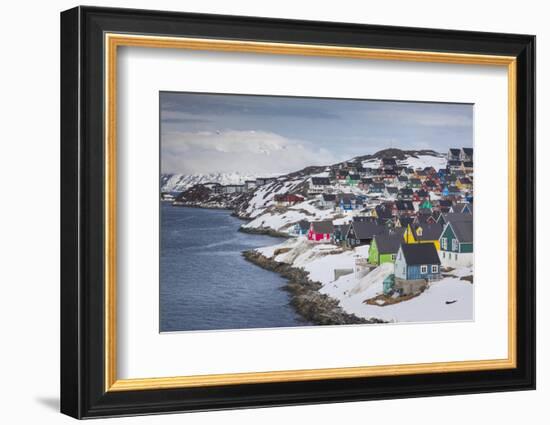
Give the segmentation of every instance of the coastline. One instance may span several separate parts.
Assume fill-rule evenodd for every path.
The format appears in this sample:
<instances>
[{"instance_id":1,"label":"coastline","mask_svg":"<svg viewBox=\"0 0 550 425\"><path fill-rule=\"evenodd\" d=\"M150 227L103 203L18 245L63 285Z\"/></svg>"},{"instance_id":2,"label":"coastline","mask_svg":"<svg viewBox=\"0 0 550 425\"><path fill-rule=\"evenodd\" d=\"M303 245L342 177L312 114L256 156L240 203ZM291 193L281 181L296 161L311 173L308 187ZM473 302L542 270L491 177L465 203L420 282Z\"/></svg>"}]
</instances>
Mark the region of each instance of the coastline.
<instances>
[{"instance_id":1,"label":"coastline","mask_svg":"<svg viewBox=\"0 0 550 425\"><path fill-rule=\"evenodd\" d=\"M291 297L290 304L301 317L317 325L339 325L362 324L375 324L386 322L377 318L365 319L346 312L340 306L338 300L320 292L321 283L310 280L309 273L300 268L277 262L264 256L255 250L248 250L241 253L247 261L266 270L276 273L288 281L282 289L290 293ZM240 226L238 232L290 239L294 238L287 233L279 232L269 228L248 228ZM235 213L234 209L227 206L216 206L193 203L178 203L171 206L182 207L226 210L231 211L231 215L245 221L250 221Z\"/></svg>"},{"instance_id":2,"label":"coastline","mask_svg":"<svg viewBox=\"0 0 550 425\"><path fill-rule=\"evenodd\" d=\"M270 228L249 228L240 226L238 230L240 232L251 234L255 234L264 235L280 238L290 239L294 237L288 234L289 233L279 232L274 230Z\"/></svg>"},{"instance_id":3,"label":"coastline","mask_svg":"<svg viewBox=\"0 0 550 425\"><path fill-rule=\"evenodd\" d=\"M320 293L321 283L309 280L309 273L299 268L293 267L287 264L277 262L264 256L255 250L243 251L242 255L245 259L258 266L277 273L289 281L283 288L291 294L291 304L301 316L317 325L338 325L361 324L374 324L385 323L385 321L377 319L364 319L352 314L347 313L339 306L339 302L335 299L325 294Z\"/></svg>"}]
</instances>

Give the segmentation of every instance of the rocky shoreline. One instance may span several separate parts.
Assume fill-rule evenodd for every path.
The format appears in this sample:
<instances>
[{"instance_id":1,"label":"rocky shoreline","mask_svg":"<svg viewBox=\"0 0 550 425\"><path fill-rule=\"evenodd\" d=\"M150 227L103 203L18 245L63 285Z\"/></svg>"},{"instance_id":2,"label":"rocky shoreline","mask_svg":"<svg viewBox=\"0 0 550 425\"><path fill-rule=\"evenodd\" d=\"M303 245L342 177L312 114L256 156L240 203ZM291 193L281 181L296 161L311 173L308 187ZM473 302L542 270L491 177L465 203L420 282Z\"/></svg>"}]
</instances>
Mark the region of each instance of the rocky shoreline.
<instances>
[{"instance_id":1,"label":"rocky shoreline","mask_svg":"<svg viewBox=\"0 0 550 425\"><path fill-rule=\"evenodd\" d=\"M262 227L258 228L249 228L241 226L238 230L239 231L244 233L255 234L273 236L271 237L287 238L292 237L292 236L286 233L276 231L270 228L266 228Z\"/></svg>"},{"instance_id":2,"label":"rocky shoreline","mask_svg":"<svg viewBox=\"0 0 550 425\"><path fill-rule=\"evenodd\" d=\"M301 269L293 267L287 264L277 262L264 256L255 250L243 251L244 258L253 263L265 269L278 273L289 281L284 287L291 295L291 304L302 317L318 325L372 324L375 323L384 323L384 321L377 319L364 319L345 312L339 305L338 301L326 295L318 292L322 285L318 282L311 281L307 272Z\"/></svg>"}]
</instances>

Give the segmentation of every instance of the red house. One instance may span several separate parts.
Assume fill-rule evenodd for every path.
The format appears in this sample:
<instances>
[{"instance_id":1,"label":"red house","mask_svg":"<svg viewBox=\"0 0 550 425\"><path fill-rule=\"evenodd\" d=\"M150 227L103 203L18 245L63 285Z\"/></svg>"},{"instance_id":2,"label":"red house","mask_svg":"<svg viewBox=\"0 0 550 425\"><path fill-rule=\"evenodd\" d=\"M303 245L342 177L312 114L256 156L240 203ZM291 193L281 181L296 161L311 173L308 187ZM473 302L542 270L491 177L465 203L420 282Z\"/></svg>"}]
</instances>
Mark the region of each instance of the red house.
<instances>
[{"instance_id":1,"label":"red house","mask_svg":"<svg viewBox=\"0 0 550 425\"><path fill-rule=\"evenodd\" d=\"M290 206L304 201L304 197L300 195L292 194L277 194L274 198L277 205L282 206Z\"/></svg>"},{"instance_id":2,"label":"red house","mask_svg":"<svg viewBox=\"0 0 550 425\"><path fill-rule=\"evenodd\" d=\"M325 220L327 221L319 221L310 223L310 228L308 234L308 240L316 242L326 242L330 241L332 236L334 233L334 227L332 221Z\"/></svg>"}]
</instances>

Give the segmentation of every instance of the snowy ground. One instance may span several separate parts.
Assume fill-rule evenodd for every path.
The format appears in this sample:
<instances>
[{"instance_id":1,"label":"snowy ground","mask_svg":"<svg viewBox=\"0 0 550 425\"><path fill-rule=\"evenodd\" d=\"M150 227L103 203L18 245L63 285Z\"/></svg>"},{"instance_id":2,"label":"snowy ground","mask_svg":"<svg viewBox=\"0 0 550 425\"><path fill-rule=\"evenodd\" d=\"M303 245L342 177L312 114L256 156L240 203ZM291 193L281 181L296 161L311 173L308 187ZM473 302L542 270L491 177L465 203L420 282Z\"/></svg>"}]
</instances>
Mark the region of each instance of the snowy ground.
<instances>
[{"instance_id":1,"label":"snowy ground","mask_svg":"<svg viewBox=\"0 0 550 425\"><path fill-rule=\"evenodd\" d=\"M467 281L461 280L457 276L447 277L430 285L427 290L418 296L407 301L385 306L380 306L365 304L364 301L381 294L383 290L382 285L383 279L394 271L380 273L379 279L372 279L372 274L378 272L384 266L394 266L388 262L366 276L358 283L352 275L343 277L322 287L321 292L339 300L343 309L360 317L367 318L375 317L386 321L399 322L454 321L473 320L473 285ZM464 272L464 274L472 274L471 268ZM456 301L451 304L446 304L447 301Z\"/></svg>"},{"instance_id":2,"label":"snowy ground","mask_svg":"<svg viewBox=\"0 0 550 425\"><path fill-rule=\"evenodd\" d=\"M323 209L319 208L317 199L312 199L294 205L285 210L278 210L274 208L274 202L268 205L273 208L263 209L259 215L253 215L254 219L242 226L245 228L267 228L281 232L289 232L293 230L294 224L302 220L313 221L318 221L331 219L343 215L333 209ZM351 220L351 217L346 220Z\"/></svg>"},{"instance_id":3,"label":"snowy ground","mask_svg":"<svg viewBox=\"0 0 550 425\"><path fill-rule=\"evenodd\" d=\"M323 286L320 291L338 300L345 311L363 318L376 318L392 322L456 321L473 320L473 297L474 285L465 280L460 280L461 276L469 276L474 273L471 268L464 268L445 273L451 275L437 282L432 283L426 291L414 298L391 305L381 306L367 304L363 301L383 294L383 280L395 271L392 263L383 264L362 277L354 272L334 280L334 269L355 269L356 258L368 258L368 246L362 246L352 250L344 250L336 245L311 243L302 237L288 240L278 245L257 249L265 256L281 262L302 268L310 273L311 280L320 282ZM284 251L274 257L276 250Z\"/></svg>"}]
</instances>

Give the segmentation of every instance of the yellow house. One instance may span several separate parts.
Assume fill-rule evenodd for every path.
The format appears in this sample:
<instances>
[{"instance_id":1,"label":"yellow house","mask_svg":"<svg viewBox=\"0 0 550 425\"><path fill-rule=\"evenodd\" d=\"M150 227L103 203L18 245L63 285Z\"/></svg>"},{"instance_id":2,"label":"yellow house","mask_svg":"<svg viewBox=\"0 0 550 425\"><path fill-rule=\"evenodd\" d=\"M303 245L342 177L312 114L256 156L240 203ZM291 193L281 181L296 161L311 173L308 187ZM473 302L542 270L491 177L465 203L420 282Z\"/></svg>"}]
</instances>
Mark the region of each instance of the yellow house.
<instances>
[{"instance_id":1,"label":"yellow house","mask_svg":"<svg viewBox=\"0 0 550 425\"><path fill-rule=\"evenodd\" d=\"M431 224L424 223L420 225L414 226L414 231L410 224L408 225L406 230L404 234L404 239L406 244L423 243L433 243L438 251L440 250L440 244L439 239L443 230L443 226L437 223Z\"/></svg>"},{"instance_id":2,"label":"yellow house","mask_svg":"<svg viewBox=\"0 0 550 425\"><path fill-rule=\"evenodd\" d=\"M462 177L464 178L457 179L456 186L461 190L468 190L472 188L472 181L467 177Z\"/></svg>"}]
</instances>

